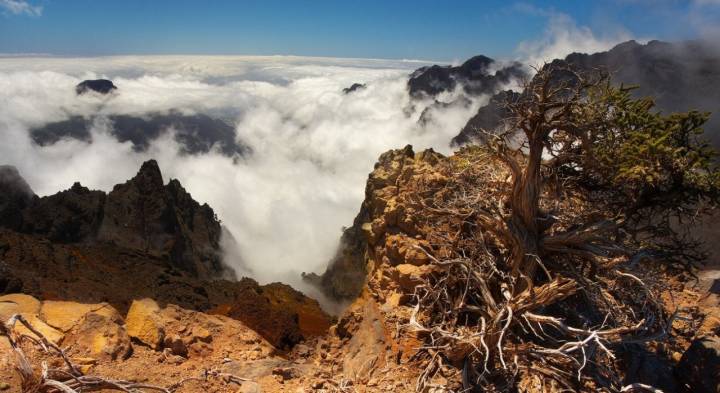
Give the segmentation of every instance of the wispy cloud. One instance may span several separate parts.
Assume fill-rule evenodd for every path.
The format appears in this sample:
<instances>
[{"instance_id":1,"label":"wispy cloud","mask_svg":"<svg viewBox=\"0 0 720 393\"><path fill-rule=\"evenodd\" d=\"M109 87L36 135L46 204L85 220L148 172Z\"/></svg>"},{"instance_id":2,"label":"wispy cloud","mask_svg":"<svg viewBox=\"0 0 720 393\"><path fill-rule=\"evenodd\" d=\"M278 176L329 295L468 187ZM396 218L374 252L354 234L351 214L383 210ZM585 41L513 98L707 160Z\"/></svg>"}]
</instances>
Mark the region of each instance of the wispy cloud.
<instances>
[{"instance_id":1,"label":"wispy cloud","mask_svg":"<svg viewBox=\"0 0 720 393\"><path fill-rule=\"evenodd\" d=\"M24 14L32 16L40 16L43 10L43 6L33 5L24 0L0 0L0 9L4 9L5 11L15 15Z\"/></svg>"},{"instance_id":2,"label":"wispy cloud","mask_svg":"<svg viewBox=\"0 0 720 393\"><path fill-rule=\"evenodd\" d=\"M600 34L595 33L587 26L578 25L574 19L567 14L550 9L541 8L525 3L519 3L514 6L515 12L546 18L547 24L543 35L534 40L522 41L515 50L526 64L537 66L557 58L563 58L570 53L577 52L591 53L608 50L618 43L634 38L629 32L623 29L614 28L610 31L605 31Z\"/></svg>"}]
</instances>

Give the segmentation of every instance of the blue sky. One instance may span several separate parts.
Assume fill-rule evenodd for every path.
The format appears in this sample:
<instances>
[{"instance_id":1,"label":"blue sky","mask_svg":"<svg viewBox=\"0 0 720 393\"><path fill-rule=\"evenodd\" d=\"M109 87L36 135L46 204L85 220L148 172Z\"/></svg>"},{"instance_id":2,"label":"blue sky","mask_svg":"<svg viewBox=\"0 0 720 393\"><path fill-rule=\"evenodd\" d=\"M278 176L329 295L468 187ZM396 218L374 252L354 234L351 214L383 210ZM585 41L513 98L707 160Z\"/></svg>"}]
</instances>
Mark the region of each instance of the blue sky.
<instances>
[{"instance_id":1,"label":"blue sky","mask_svg":"<svg viewBox=\"0 0 720 393\"><path fill-rule=\"evenodd\" d=\"M628 38L675 40L714 34L720 22L720 0L640 0L507 2L503 1L376 0L356 1L335 0L257 1L124 0L120 1L90 0L0 0L0 53L44 53L60 55L167 54L199 54L294 55L407 59L458 60L480 53L495 57L510 58L517 56L518 46L551 39L550 35L564 29L572 39L578 30L598 40L616 40Z\"/></svg>"}]
</instances>

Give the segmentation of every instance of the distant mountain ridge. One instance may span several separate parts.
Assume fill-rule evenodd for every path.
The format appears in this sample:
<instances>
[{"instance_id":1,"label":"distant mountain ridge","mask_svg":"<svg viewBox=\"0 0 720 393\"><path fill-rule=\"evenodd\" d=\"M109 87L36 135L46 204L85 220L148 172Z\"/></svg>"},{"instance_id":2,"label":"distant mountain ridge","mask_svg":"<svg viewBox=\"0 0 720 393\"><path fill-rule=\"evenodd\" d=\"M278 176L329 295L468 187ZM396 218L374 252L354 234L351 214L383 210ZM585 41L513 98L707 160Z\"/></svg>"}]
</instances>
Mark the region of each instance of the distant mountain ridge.
<instances>
[{"instance_id":1,"label":"distant mountain ridge","mask_svg":"<svg viewBox=\"0 0 720 393\"><path fill-rule=\"evenodd\" d=\"M720 52L708 42L692 41L671 43L652 40L645 45L634 41L628 41L617 45L608 51L591 54L573 53L562 59L555 59L546 66L570 65L580 71L589 71L593 69L601 69L609 72L614 84L637 85L638 89L634 91L634 96L650 96L655 99L658 111L675 112L694 110L720 112ZM494 60L477 55L459 67L423 67L411 74L408 84L408 93L417 99L419 91L436 98L440 93L452 90L458 84L467 83L464 75L483 74ZM467 96L491 95L488 104L480 108L453 139L451 145L457 146L472 142L481 136L481 129L492 130L505 115L501 104L518 92L473 88L471 83L462 89ZM705 128L707 134L714 146L720 146L720 115L712 115ZM514 66L501 74L519 78L523 75L520 68ZM418 88L418 81L422 81L422 86L429 88Z\"/></svg>"},{"instance_id":2,"label":"distant mountain ridge","mask_svg":"<svg viewBox=\"0 0 720 393\"><path fill-rule=\"evenodd\" d=\"M30 136L33 142L40 146L52 145L63 139L75 139L92 143L91 129L96 121L107 124L110 132L119 142L130 142L135 151L145 151L152 142L171 130L174 131L174 138L180 147L180 152L186 154L205 154L216 148L225 156L235 158L251 152L249 146L236 141L236 133L234 128L224 121L202 113L186 114L175 109L165 112L152 112L141 115L113 114L96 113L88 116L70 115L64 120L44 124L30 129ZM91 93L97 96L107 96L112 100L112 94L121 94L120 90L111 80L99 79L97 80L85 80L74 87L78 96Z\"/></svg>"}]
</instances>

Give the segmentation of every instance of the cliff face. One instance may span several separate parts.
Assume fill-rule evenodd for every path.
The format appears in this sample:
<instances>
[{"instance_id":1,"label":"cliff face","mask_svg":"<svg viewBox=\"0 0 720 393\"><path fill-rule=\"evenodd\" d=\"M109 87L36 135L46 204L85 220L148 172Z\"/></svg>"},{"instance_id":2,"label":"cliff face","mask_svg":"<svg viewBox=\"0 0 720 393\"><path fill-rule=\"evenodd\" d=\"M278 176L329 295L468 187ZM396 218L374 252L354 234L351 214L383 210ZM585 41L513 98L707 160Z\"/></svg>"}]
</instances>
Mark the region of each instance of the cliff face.
<instances>
[{"instance_id":1,"label":"cliff face","mask_svg":"<svg viewBox=\"0 0 720 393\"><path fill-rule=\"evenodd\" d=\"M352 226L343 233L337 253L320 280L322 287L333 296L341 298L354 298L360 294L368 276L378 264L387 264L393 266L404 264L421 265L428 262L427 256L416 248L424 243L424 229L418 225L416 214L419 208L412 195L416 182L429 183L442 183L445 179L432 168L443 156L435 152L431 149L415 154L409 145L402 149L388 151L381 155L368 179L366 186L365 199Z\"/></svg>"}]
</instances>

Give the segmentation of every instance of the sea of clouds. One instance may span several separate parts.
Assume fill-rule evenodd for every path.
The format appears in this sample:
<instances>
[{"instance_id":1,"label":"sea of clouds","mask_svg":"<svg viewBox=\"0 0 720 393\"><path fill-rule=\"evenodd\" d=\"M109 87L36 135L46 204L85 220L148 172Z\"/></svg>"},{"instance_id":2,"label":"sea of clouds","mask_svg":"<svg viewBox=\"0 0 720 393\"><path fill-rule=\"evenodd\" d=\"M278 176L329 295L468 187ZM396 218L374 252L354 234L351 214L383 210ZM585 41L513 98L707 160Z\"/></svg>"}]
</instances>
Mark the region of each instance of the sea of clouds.
<instances>
[{"instance_id":1,"label":"sea of clouds","mask_svg":"<svg viewBox=\"0 0 720 393\"><path fill-rule=\"evenodd\" d=\"M449 154L449 141L487 98L478 98L469 107L457 106L435 111L433 121L422 127L416 122L425 103L418 103L418 111L407 111L411 104L406 88L408 73L426 63L411 61L396 61L279 57L140 57L97 58L15 57L0 58L0 164L15 165L38 195L48 195L69 188L75 180L90 188L106 191L134 176L143 161L153 158L158 161L166 181L177 177L196 200L210 204L238 243L224 242L227 263L244 275L250 275L262 282L282 281L301 287L300 272L322 272L333 255L343 226L351 225L364 196L365 181L380 153L412 143L416 151L430 147ZM251 147L252 153L236 161L217 152L199 155L182 154L171 133L153 142L147 151L135 152L130 143L120 143L110 134L108 122L96 122L92 127L92 143L69 139L41 148L29 138L29 129L74 115L111 114L138 115L172 110L206 114L223 119L235 127L238 141ZM73 87L83 79L110 78L118 87L117 93L107 96L92 94L77 96ZM341 91L357 81L368 86L348 95Z\"/></svg>"}]
</instances>

